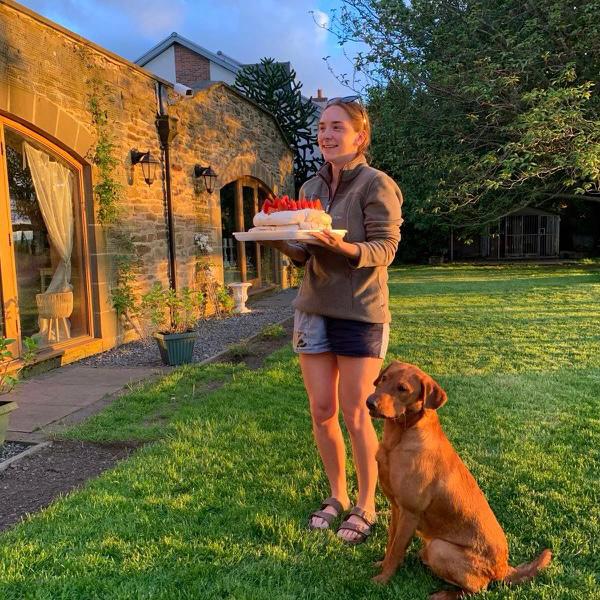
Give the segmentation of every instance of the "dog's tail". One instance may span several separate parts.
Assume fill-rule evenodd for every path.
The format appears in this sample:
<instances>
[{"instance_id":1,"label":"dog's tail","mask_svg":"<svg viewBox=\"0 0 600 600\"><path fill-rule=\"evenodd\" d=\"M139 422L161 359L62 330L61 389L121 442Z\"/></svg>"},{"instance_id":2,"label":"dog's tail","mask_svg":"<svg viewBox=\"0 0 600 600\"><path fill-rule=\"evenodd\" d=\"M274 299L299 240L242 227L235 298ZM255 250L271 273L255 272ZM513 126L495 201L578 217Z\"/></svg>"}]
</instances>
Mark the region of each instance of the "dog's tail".
<instances>
[{"instance_id":1,"label":"dog's tail","mask_svg":"<svg viewBox=\"0 0 600 600\"><path fill-rule=\"evenodd\" d=\"M509 585L519 584L531 580L543 569L548 566L552 559L552 552L548 549L544 549L536 559L528 563L524 563L516 567L510 567L507 575L503 581Z\"/></svg>"}]
</instances>

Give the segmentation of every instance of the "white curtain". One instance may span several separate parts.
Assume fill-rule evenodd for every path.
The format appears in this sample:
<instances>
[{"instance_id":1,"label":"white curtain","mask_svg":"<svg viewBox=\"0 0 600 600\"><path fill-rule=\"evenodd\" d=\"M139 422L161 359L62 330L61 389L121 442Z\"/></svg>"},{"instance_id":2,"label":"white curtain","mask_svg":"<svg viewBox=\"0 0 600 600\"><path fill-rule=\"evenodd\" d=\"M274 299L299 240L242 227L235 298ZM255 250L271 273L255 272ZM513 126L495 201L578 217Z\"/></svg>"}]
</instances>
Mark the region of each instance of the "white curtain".
<instances>
[{"instance_id":1,"label":"white curtain","mask_svg":"<svg viewBox=\"0 0 600 600\"><path fill-rule=\"evenodd\" d=\"M25 141L24 148L36 193L38 204L53 248L60 257L60 261L46 290L37 297L40 314L38 319L40 331L36 335L42 345L70 338L70 322L68 318L72 309L71 261L74 233L73 202L74 176L67 167L54 160L45 152L36 149ZM67 302L68 310L58 307L65 304L65 298L54 296L59 292L71 292Z\"/></svg>"},{"instance_id":2,"label":"white curtain","mask_svg":"<svg viewBox=\"0 0 600 600\"><path fill-rule=\"evenodd\" d=\"M73 174L67 167L51 159L50 155L36 149L28 143L24 142L25 151L41 213L43 217L53 249L57 251L61 260L45 293L72 291L71 278L71 260L74 232L73 203Z\"/></svg>"}]
</instances>

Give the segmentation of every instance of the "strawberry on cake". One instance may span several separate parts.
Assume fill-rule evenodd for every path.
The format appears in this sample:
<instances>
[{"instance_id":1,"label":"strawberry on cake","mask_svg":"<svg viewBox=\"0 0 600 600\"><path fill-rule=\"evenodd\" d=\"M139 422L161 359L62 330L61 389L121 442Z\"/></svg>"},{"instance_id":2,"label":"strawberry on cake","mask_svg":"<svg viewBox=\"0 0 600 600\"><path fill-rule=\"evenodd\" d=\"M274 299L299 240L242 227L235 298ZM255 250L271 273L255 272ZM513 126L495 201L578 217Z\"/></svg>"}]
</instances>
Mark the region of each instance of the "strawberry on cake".
<instances>
[{"instance_id":1,"label":"strawberry on cake","mask_svg":"<svg viewBox=\"0 0 600 600\"><path fill-rule=\"evenodd\" d=\"M254 227L248 232L269 231L330 230L332 222L331 216L324 211L319 199L315 200L300 199L296 200L290 199L287 195L280 198L269 198L264 201L261 211L256 214L253 219Z\"/></svg>"}]
</instances>

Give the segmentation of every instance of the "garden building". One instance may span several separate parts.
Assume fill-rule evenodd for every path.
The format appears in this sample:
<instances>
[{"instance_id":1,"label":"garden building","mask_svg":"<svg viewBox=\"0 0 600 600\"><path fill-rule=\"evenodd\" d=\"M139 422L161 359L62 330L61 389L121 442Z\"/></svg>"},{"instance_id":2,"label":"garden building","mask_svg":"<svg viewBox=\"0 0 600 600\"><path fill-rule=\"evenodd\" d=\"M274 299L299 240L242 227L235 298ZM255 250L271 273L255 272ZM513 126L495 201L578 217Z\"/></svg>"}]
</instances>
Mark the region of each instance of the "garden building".
<instances>
[{"instance_id":1,"label":"garden building","mask_svg":"<svg viewBox=\"0 0 600 600\"><path fill-rule=\"evenodd\" d=\"M501 218L494 227L488 227L487 234L481 237L481 256L487 258L544 258L559 257L560 216L538 209L529 207L514 212Z\"/></svg>"},{"instance_id":2,"label":"garden building","mask_svg":"<svg viewBox=\"0 0 600 600\"><path fill-rule=\"evenodd\" d=\"M513 212L499 219L495 223L488 225L483 233L477 236L468 243L453 235L450 244L450 259L480 258L492 260L531 259L540 259L557 258L559 254L560 230L560 216L535 208L528 207Z\"/></svg>"}]
</instances>

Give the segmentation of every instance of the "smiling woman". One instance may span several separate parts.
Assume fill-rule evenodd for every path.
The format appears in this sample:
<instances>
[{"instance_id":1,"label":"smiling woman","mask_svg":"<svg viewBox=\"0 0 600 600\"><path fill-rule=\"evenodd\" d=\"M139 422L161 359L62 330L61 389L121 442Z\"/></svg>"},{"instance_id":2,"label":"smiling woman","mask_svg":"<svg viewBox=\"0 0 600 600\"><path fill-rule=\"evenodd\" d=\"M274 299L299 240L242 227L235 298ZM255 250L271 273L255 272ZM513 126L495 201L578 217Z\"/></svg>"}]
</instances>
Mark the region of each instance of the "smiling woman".
<instances>
[{"instance_id":1,"label":"smiling woman","mask_svg":"<svg viewBox=\"0 0 600 600\"><path fill-rule=\"evenodd\" d=\"M319 147L326 162L315 177L306 182L300 190L300 198L320 198L331 217L333 229L348 230L345 238L330 232L313 232L314 242L301 243L279 242L273 244L297 264L305 266L304 279L295 303L294 348L299 355L303 378L310 405L314 436L330 486L330 496L309 516L308 529L327 529L351 505L346 478L345 449L338 417L340 407L352 444L352 452L358 480L358 496L354 507L338 529L338 537L350 544L359 544L367 539L376 520L375 493L377 474L375 455L378 443L364 400L369 396L387 350L390 316L388 306L387 267L393 260L400 237L402 195L397 185L385 174L369 166L364 155L370 141L370 126L367 113L356 98L336 98L328 103L320 118L318 136Z\"/></svg>"},{"instance_id":2,"label":"smiling woman","mask_svg":"<svg viewBox=\"0 0 600 600\"><path fill-rule=\"evenodd\" d=\"M327 104L324 112L319 122L318 137L319 146L326 161L332 162L340 157L345 159L356 154L363 154L370 144L371 136L371 127L365 108L361 105L357 96L350 96L341 98L332 98Z\"/></svg>"}]
</instances>

